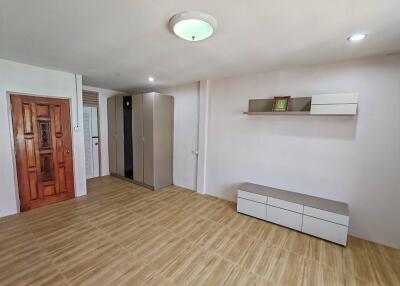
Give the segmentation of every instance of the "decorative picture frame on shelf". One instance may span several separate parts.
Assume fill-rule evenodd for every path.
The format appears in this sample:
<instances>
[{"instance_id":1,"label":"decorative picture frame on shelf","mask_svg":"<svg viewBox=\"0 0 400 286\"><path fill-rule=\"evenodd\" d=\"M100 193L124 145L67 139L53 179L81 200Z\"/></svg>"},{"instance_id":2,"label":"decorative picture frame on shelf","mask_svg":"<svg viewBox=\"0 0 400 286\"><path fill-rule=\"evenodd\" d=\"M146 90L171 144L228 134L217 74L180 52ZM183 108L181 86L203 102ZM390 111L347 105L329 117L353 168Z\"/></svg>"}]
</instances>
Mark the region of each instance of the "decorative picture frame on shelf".
<instances>
[{"instance_id":1,"label":"decorative picture frame on shelf","mask_svg":"<svg viewBox=\"0 0 400 286\"><path fill-rule=\"evenodd\" d=\"M278 97L274 97L272 112L284 112L288 111L289 107L290 99L292 97L288 96L280 96Z\"/></svg>"}]
</instances>

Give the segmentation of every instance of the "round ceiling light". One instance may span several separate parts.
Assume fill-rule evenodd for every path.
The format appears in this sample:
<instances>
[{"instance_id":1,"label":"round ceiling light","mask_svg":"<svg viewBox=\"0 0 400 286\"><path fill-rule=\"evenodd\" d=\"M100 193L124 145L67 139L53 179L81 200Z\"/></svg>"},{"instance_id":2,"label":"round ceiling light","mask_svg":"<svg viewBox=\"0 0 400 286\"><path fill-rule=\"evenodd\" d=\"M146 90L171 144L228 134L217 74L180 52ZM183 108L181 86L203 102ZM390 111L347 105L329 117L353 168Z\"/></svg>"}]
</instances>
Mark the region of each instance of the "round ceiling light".
<instances>
[{"instance_id":1,"label":"round ceiling light","mask_svg":"<svg viewBox=\"0 0 400 286\"><path fill-rule=\"evenodd\" d=\"M217 22L214 17L200 12L194 11L190 11L177 14L171 18L169 22L169 26L172 32L179 37L185 40L193 42L200 41L209 38L215 31L217 27Z\"/></svg>"}]
</instances>

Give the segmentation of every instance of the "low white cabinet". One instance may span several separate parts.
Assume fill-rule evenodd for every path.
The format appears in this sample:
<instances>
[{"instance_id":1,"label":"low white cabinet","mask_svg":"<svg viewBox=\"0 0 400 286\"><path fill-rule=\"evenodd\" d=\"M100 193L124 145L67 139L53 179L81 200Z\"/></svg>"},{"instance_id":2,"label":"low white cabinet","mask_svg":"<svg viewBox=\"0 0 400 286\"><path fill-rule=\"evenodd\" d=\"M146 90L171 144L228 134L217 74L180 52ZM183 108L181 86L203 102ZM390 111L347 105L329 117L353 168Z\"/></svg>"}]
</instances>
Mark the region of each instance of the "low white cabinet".
<instances>
[{"instance_id":1,"label":"low white cabinet","mask_svg":"<svg viewBox=\"0 0 400 286\"><path fill-rule=\"evenodd\" d=\"M238 189L237 208L238 212L271 222L337 243L345 246L347 242L348 229L349 221L348 206L344 203L306 195L249 183L245 183Z\"/></svg>"}]
</instances>

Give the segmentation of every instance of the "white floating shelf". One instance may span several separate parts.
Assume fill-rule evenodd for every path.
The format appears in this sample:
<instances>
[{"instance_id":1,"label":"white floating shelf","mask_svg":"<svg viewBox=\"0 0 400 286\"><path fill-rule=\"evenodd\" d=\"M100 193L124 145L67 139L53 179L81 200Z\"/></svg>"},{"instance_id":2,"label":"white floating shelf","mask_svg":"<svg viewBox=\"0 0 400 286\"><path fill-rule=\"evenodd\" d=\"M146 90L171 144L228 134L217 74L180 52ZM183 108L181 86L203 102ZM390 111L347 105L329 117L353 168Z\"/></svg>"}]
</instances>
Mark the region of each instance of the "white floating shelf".
<instances>
[{"instance_id":1,"label":"white floating shelf","mask_svg":"<svg viewBox=\"0 0 400 286\"><path fill-rule=\"evenodd\" d=\"M288 116L286 115L298 116L311 115L309 111L293 111L279 112L275 112L270 111L266 112L244 112L244 114L251 115L264 115L281 116Z\"/></svg>"},{"instance_id":2,"label":"white floating shelf","mask_svg":"<svg viewBox=\"0 0 400 286\"><path fill-rule=\"evenodd\" d=\"M273 99L253 99L249 100L248 111L243 113L249 115L262 115L285 116L289 115L294 116L351 116L357 114L358 102L358 93L340 93L338 94L324 94L314 95L310 97L297 97L291 98L288 111L284 112L272 112Z\"/></svg>"}]
</instances>

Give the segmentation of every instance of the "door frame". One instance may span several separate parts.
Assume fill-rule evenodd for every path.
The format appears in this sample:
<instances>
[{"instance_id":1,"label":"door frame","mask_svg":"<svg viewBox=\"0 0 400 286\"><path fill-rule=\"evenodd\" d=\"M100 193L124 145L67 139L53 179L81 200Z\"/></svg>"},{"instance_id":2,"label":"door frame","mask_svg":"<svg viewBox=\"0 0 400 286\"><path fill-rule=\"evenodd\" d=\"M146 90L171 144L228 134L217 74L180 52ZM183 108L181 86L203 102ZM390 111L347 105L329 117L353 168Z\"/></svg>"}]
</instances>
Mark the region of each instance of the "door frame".
<instances>
[{"instance_id":1,"label":"door frame","mask_svg":"<svg viewBox=\"0 0 400 286\"><path fill-rule=\"evenodd\" d=\"M84 103L83 108L83 113L85 113L85 108L91 108L96 109L96 116L97 128L98 150L97 154L98 156L98 176L93 177L89 178L88 179L86 175L86 178L88 180L98 177L101 177L101 157L100 159L101 153L100 144L101 144L100 140L100 136L99 131L100 131L99 124L99 115L98 117L99 108L95 106L91 105L85 105ZM86 136L85 132L85 126L83 126L83 130L84 136ZM85 157L85 162L87 159L85 155ZM85 153L86 151L86 145L85 147ZM91 121L90 123L92 123ZM93 138L92 136L91 138ZM85 163L86 165L86 162Z\"/></svg>"},{"instance_id":2,"label":"door frame","mask_svg":"<svg viewBox=\"0 0 400 286\"><path fill-rule=\"evenodd\" d=\"M99 100L100 95L99 92L95 91L88 90L82 89L82 96L83 98L83 93L88 93L95 94L97 95L98 103L96 107L97 109L97 120L98 138L98 142L99 146L98 150L99 162L99 176L97 177L101 177L103 176L102 169L102 155L101 157L102 146L101 141L102 137L100 125L100 111L99 104L100 98ZM92 105L86 105L82 103L82 114L83 112L83 108L84 106L88 106L95 107Z\"/></svg>"},{"instance_id":3,"label":"door frame","mask_svg":"<svg viewBox=\"0 0 400 286\"><path fill-rule=\"evenodd\" d=\"M74 142L75 137L74 132L73 116L72 109L73 109L72 102L72 98L68 97L39 95L35 94L20 92L6 91L6 98L7 102L8 112L9 137L11 145L12 160L15 190L15 194L17 210L18 213L21 213L20 193L19 190L18 178L16 158L16 153L14 136L14 132L12 114L11 95L24 96L39 97L53 99L59 99L68 100L69 104L69 108L71 135L71 148L73 156L73 161L72 168L74 183L73 181L74 187L74 196L76 199L76 181L75 175Z\"/></svg>"}]
</instances>

